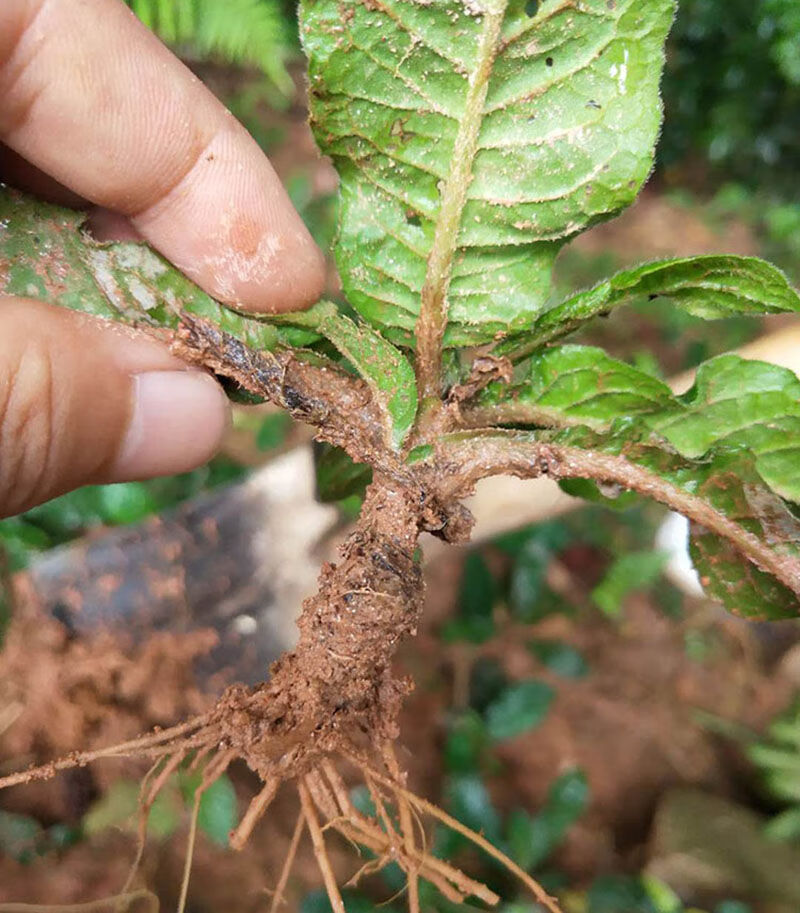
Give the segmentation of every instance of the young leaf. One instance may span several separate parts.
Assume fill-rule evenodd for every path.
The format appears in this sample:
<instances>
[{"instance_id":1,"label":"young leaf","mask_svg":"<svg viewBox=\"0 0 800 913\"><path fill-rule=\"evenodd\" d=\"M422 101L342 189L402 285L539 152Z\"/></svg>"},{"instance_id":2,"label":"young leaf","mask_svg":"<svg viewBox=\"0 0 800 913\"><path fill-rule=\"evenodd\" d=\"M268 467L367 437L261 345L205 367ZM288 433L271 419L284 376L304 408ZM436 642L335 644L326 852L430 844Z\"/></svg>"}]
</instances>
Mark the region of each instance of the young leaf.
<instances>
[{"instance_id":1,"label":"young leaf","mask_svg":"<svg viewBox=\"0 0 800 913\"><path fill-rule=\"evenodd\" d=\"M495 349L496 354L520 360L545 344L573 332L595 316L608 314L613 308L640 298L667 297L688 312L706 319L722 318L737 314L770 314L800 311L800 298L783 273L774 266L758 258L727 255L712 255L657 261L619 272L590 289L579 293L558 304L536 319L525 332L506 340Z\"/></svg>"},{"instance_id":2,"label":"young leaf","mask_svg":"<svg viewBox=\"0 0 800 913\"><path fill-rule=\"evenodd\" d=\"M498 333L529 325L549 296L553 259L566 238L630 204L650 170L661 110L658 93L664 41L674 13L674 0L586 0L579 4L557 0L532 6L524 0L437 0L422 4L392 0L364 3L353 0L305 0L301 8L301 35L309 60L311 122L321 149L332 157L342 182L337 262L349 301L374 325L396 329L408 345L421 308L440 332L447 318L447 345L488 342Z\"/></svg>"},{"instance_id":3,"label":"young leaf","mask_svg":"<svg viewBox=\"0 0 800 913\"><path fill-rule=\"evenodd\" d=\"M677 399L674 406L647 419L647 424L685 457L700 458L718 446L745 447L755 456L755 465L762 478L780 496L800 503L800 380L789 370L763 362L746 360L734 355L725 355L713 359L699 367L693 388Z\"/></svg>"},{"instance_id":4,"label":"young leaf","mask_svg":"<svg viewBox=\"0 0 800 913\"><path fill-rule=\"evenodd\" d=\"M661 381L631 366L609 356L602 349L586 346L564 345L544 351L531 360L527 378L521 383L511 386L499 383L492 384L481 394L476 403L476 419L511 424L532 424L548 427L583 425L599 429L609 428L617 418L668 409L674 398L669 387Z\"/></svg>"},{"instance_id":5,"label":"young leaf","mask_svg":"<svg viewBox=\"0 0 800 913\"><path fill-rule=\"evenodd\" d=\"M398 450L413 425L417 404L417 394L414 370L400 351L369 326L357 324L337 311L335 306L326 302L327 309L322 318L317 322L316 327L356 369L368 384L385 417L387 442Z\"/></svg>"}]
</instances>

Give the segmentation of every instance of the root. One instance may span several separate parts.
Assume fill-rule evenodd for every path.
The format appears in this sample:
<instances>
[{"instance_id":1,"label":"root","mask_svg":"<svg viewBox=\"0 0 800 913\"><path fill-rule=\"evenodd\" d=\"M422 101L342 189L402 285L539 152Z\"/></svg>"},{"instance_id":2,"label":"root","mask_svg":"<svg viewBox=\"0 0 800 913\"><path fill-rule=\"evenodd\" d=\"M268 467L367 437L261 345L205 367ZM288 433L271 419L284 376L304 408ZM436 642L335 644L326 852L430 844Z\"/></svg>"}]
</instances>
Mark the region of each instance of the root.
<instances>
[{"instance_id":1,"label":"root","mask_svg":"<svg viewBox=\"0 0 800 913\"><path fill-rule=\"evenodd\" d=\"M440 808L406 789L401 785L393 782L376 771L370 770L369 774L405 799L420 811L430 815L461 835L499 862L528 888L539 903L552 913L562 913L555 899L548 894L530 875L522 869L509 857L478 833L469 828Z\"/></svg>"},{"instance_id":2,"label":"root","mask_svg":"<svg viewBox=\"0 0 800 913\"><path fill-rule=\"evenodd\" d=\"M272 900L270 908L270 913L277 913L283 898L305 824L305 820L302 808L298 815L288 851Z\"/></svg>"},{"instance_id":3,"label":"root","mask_svg":"<svg viewBox=\"0 0 800 913\"><path fill-rule=\"evenodd\" d=\"M410 804L402 795L398 794L398 811L405 852L410 859L416 855L416 849L414 833L414 823ZM409 913L419 913L420 909L419 892L419 869L416 867L408 871L408 885ZM404 780L391 743L387 743L384 749L384 761L391 776L399 783ZM424 831L420 824L420 828L424 838ZM423 855L427 854L423 848Z\"/></svg>"},{"instance_id":4,"label":"root","mask_svg":"<svg viewBox=\"0 0 800 913\"><path fill-rule=\"evenodd\" d=\"M432 529L434 520L448 526L448 514L435 513L423 484L410 485L376 472L367 493L358 527L342 546L340 563L323 566L318 593L304 602L297 648L274 663L269 681L252 688L232 686L210 712L182 724L104 749L80 753L0 779L0 788L53 777L57 772L109 757L146 756L156 759L142 782L137 851L124 891L131 889L142 859L150 808L169 777L193 753L190 769L206 765L194 797L178 909L185 913L202 795L221 776L234 759L242 759L264 783L228 839L232 848L242 849L284 783L295 782L302 807L272 901L272 913L276 913L284 895L302 832L306 826L334 913L346 913L326 847L326 831L334 830L361 852L364 847L373 857L357 870L352 882L396 862L406 874L409 913L421 913L419 878L424 878L456 905L474 897L493 907L501 900L496 893L428 850L422 818L428 815L463 835L514 874L549 913L561 913L554 900L523 870L481 836L408 790L391 745L397 734L399 711L410 684L392 676L392 664L399 641L415 632L422 608L422 575L415 553L421 527ZM358 812L332 760L335 756L347 759L363 777L376 808L372 817ZM25 906L0 907L0 913L23 913L40 908ZM86 905L74 908L76 913L100 909ZM117 900L147 895L122 892Z\"/></svg>"},{"instance_id":5,"label":"root","mask_svg":"<svg viewBox=\"0 0 800 913\"><path fill-rule=\"evenodd\" d=\"M122 893L111 897L79 904L50 905L31 903L0 903L0 913L99 913L113 908L114 913L124 913L134 904L142 901L146 902L149 913L159 913L159 902L157 897L150 891L143 889L135 891Z\"/></svg>"},{"instance_id":6,"label":"root","mask_svg":"<svg viewBox=\"0 0 800 913\"><path fill-rule=\"evenodd\" d=\"M274 777L267 780L261 791L254 797L237 828L230 833L229 844L234 850L241 850L249 839L253 829L273 801L281 784L279 777Z\"/></svg>"},{"instance_id":7,"label":"root","mask_svg":"<svg viewBox=\"0 0 800 913\"><path fill-rule=\"evenodd\" d=\"M62 771L84 766L101 759L112 758L152 756L161 757L172 754L179 748L186 750L192 747L191 734L203 729L211 721L212 713L207 713L181 724L140 737L136 739L104 748L86 752L76 752L57 760L0 778L0 790L37 781L50 779Z\"/></svg>"},{"instance_id":8,"label":"root","mask_svg":"<svg viewBox=\"0 0 800 913\"><path fill-rule=\"evenodd\" d=\"M301 781L298 785L303 814L310 833L318 865L322 874L328 896L334 913L347 913L325 848L324 837L317 818L312 800L306 783Z\"/></svg>"},{"instance_id":9,"label":"root","mask_svg":"<svg viewBox=\"0 0 800 913\"><path fill-rule=\"evenodd\" d=\"M209 763L205 769L201 783L195 791L193 802L184 868L177 913L184 913L187 899L196 838L200 805L203 795L225 772L235 756L233 752L222 752Z\"/></svg>"},{"instance_id":10,"label":"root","mask_svg":"<svg viewBox=\"0 0 800 913\"><path fill-rule=\"evenodd\" d=\"M130 890L140 867L146 844L147 827L150 811L155 800L164 784L183 759L184 754L176 753L173 757L169 758L159 774L155 775L162 763L162 758L158 759L143 778L140 789L140 804L137 834L137 845L136 854L124 886L121 893L124 894ZM156 780L150 785L154 776Z\"/></svg>"}]
</instances>

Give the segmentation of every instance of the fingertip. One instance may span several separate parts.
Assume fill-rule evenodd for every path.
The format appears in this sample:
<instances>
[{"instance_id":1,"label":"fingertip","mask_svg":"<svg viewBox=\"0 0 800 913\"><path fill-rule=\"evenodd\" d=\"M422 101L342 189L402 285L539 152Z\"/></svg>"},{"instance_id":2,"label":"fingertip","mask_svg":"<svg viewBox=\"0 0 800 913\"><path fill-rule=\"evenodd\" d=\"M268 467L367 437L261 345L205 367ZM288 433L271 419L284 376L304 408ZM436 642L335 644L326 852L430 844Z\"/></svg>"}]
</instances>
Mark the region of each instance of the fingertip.
<instances>
[{"instance_id":1,"label":"fingertip","mask_svg":"<svg viewBox=\"0 0 800 913\"><path fill-rule=\"evenodd\" d=\"M201 287L220 301L249 311L265 313L293 310L309 306L321 295L325 280L325 261L265 155L243 127L231 118L209 143L178 185L151 207L131 217L134 227Z\"/></svg>"},{"instance_id":2,"label":"fingertip","mask_svg":"<svg viewBox=\"0 0 800 913\"><path fill-rule=\"evenodd\" d=\"M108 481L126 481L150 478L189 471L207 462L218 451L229 425L230 408L221 387L211 376L199 371L152 371L132 376L133 404L129 423L118 453L108 475Z\"/></svg>"}]
</instances>

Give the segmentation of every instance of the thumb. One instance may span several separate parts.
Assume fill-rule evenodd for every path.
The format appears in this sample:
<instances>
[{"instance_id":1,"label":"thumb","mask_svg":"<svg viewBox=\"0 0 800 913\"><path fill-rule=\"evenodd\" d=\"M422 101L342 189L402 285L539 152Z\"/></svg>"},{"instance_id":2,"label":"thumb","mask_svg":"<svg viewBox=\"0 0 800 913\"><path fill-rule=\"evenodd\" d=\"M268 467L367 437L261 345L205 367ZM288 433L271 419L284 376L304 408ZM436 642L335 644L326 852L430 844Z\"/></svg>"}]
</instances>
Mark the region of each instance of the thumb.
<instances>
[{"instance_id":1,"label":"thumb","mask_svg":"<svg viewBox=\"0 0 800 913\"><path fill-rule=\"evenodd\" d=\"M221 388L208 374L190 369L172 356L164 345L145 334L59 308L19 298L0 298L0 517L9 516L84 484L133 480L187 471L208 460L218 448L227 426L229 409Z\"/></svg>"}]
</instances>

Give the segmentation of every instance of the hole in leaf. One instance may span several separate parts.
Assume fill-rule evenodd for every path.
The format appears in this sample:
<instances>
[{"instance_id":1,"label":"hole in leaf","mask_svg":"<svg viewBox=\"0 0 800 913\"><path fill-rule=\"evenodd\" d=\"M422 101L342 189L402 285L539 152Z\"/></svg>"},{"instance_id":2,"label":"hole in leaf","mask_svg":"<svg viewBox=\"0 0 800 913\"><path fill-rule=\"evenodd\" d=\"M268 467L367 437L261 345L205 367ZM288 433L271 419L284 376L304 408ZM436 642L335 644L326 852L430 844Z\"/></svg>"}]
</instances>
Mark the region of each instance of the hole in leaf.
<instances>
[{"instance_id":1,"label":"hole in leaf","mask_svg":"<svg viewBox=\"0 0 800 913\"><path fill-rule=\"evenodd\" d=\"M551 67L554 65L554 61L553 57L547 57L545 62L547 66L547 67Z\"/></svg>"},{"instance_id":2,"label":"hole in leaf","mask_svg":"<svg viewBox=\"0 0 800 913\"><path fill-rule=\"evenodd\" d=\"M405 211L405 217L406 221L409 225L416 226L420 226L421 220L419 213L413 210L409 209Z\"/></svg>"},{"instance_id":3,"label":"hole in leaf","mask_svg":"<svg viewBox=\"0 0 800 913\"><path fill-rule=\"evenodd\" d=\"M527 0L525 7L525 13L530 17L534 17L538 13L540 5L540 0Z\"/></svg>"}]
</instances>

